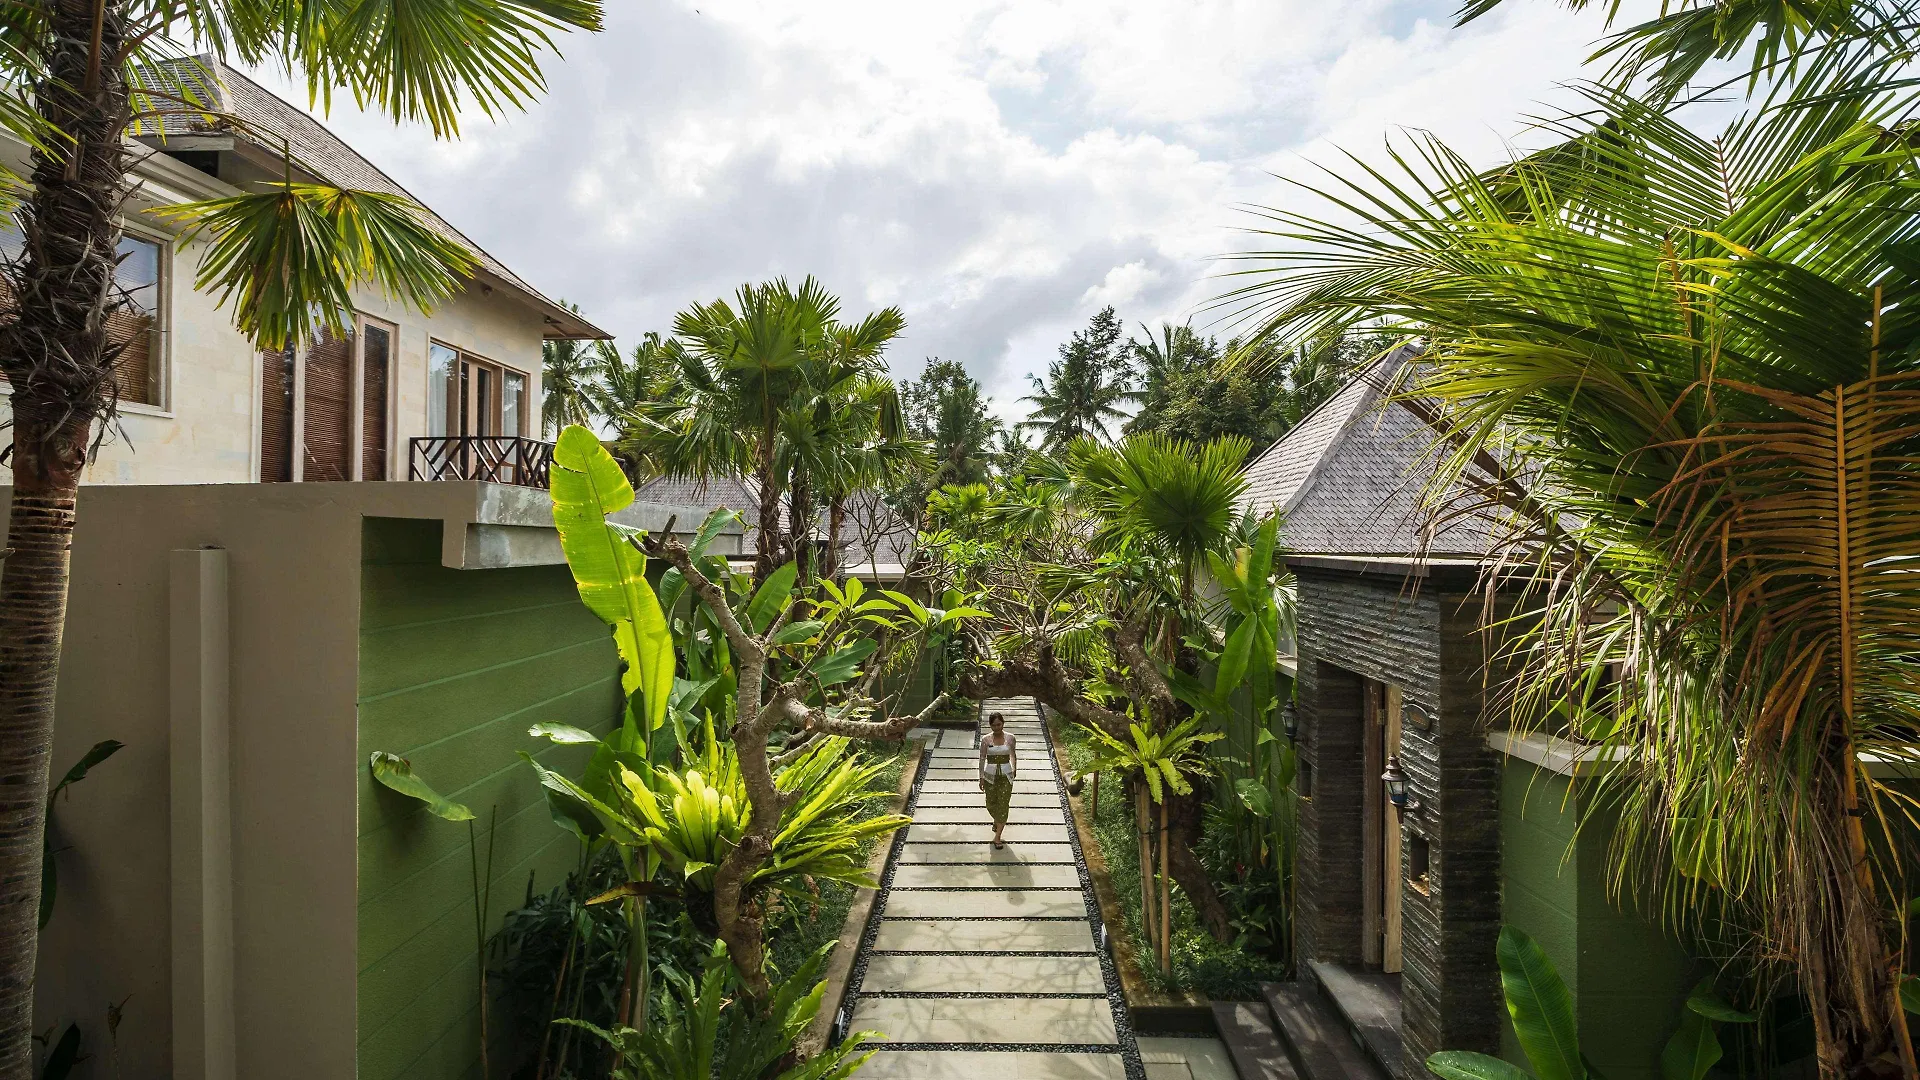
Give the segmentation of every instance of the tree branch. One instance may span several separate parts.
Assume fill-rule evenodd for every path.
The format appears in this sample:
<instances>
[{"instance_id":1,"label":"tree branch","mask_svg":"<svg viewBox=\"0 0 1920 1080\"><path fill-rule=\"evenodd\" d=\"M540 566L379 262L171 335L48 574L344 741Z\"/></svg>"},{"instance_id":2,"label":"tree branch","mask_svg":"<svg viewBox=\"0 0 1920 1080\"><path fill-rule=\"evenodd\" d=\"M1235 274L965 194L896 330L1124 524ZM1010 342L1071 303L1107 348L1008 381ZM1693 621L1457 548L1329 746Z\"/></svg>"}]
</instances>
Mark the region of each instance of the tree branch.
<instances>
[{"instance_id":1,"label":"tree branch","mask_svg":"<svg viewBox=\"0 0 1920 1080\"><path fill-rule=\"evenodd\" d=\"M740 624L726 598L724 591L696 567L687 549L673 536L647 535L642 541L643 550L650 556L663 559L678 569L721 626L736 654L763 661L767 654L766 647Z\"/></svg>"},{"instance_id":2,"label":"tree branch","mask_svg":"<svg viewBox=\"0 0 1920 1080\"><path fill-rule=\"evenodd\" d=\"M897 739L913 728L924 724L951 700L951 693L942 693L918 714L902 714L883 721L861 721L838 719L828 716L821 710L809 709L797 702L791 702L790 713L810 731L861 739Z\"/></svg>"},{"instance_id":3,"label":"tree branch","mask_svg":"<svg viewBox=\"0 0 1920 1080\"><path fill-rule=\"evenodd\" d=\"M1081 696L1076 683L1049 651L1039 665L1013 662L996 669L978 669L962 673L958 690L963 696L976 700L998 697L1027 696L1038 699L1076 723L1094 726L1118 738L1126 738L1128 722L1125 714L1099 705Z\"/></svg>"}]
</instances>

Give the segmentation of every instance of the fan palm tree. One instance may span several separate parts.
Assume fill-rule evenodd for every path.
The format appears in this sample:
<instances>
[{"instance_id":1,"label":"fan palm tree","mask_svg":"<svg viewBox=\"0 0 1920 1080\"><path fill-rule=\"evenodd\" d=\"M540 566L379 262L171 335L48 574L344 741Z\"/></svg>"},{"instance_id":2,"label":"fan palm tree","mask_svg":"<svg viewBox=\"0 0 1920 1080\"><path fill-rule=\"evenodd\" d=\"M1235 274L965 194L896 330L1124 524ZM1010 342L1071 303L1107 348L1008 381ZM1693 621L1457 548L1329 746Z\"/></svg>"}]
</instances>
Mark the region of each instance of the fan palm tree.
<instances>
[{"instance_id":1,"label":"fan palm tree","mask_svg":"<svg viewBox=\"0 0 1920 1080\"><path fill-rule=\"evenodd\" d=\"M621 354L612 342L595 342L597 378L587 389L588 402L596 414L617 421L634 414L648 404L665 398L669 393L680 362L680 345L673 339L650 330L627 354Z\"/></svg>"},{"instance_id":2,"label":"fan palm tree","mask_svg":"<svg viewBox=\"0 0 1920 1080\"><path fill-rule=\"evenodd\" d=\"M1913 574L1920 495L1920 197L1910 114L1884 87L1898 61L1840 49L1821 55L1710 139L1693 133L1658 106L1609 89L1590 89L1593 116L1560 118L1557 145L1483 174L1434 139L1328 194L1366 220L1338 225L1297 213L1271 213L1276 244L1238 300L1262 312L1274 334L1304 334L1384 315L1425 336L1423 369L1407 400L1430 413L1449 466L1441 477L1514 521L1513 549L1555 583L1534 597L1539 619L1510 644L1520 671L1508 694L1518 718L1545 725L1570 712L1577 730L1617 748L1622 765L1603 776L1624 807L1614 841L1617 889L1653 882L1680 923L1718 912L1748 930L1755 962L1781 957L1812 1008L1823 1076L1870 1073L1880 1061L1915 1066L1900 996L1901 831L1914 821L1914 802L1867 771L1872 756L1913 761L1920 724L1920 576Z\"/></svg>"},{"instance_id":3,"label":"fan palm tree","mask_svg":"<svg viewBox=\"0 0 1920 1080\"><path fill-rule=\"evenodd\" d=\"M1092 542L1095 550L1152 555L1168 562L1178 578L1181 603L1191 602L1197 573L1204 567L1208 552L1221 551L1237 525L1237 502L1248 484L1241 469L1251 445L1245 438L1225 437L1200 447L1156 434L1130 436L1114 447L1103 447L1087 439L1074 443L1067 453L1075 503L1091 514L1097 523Z\"/></svg>"},{"instance_id":4,"label":"fan palm tree","mask_svg":"<svg viewBox=\"0 0 1920 1080\"><path fill-rule=\"evenodd\" d=\"M454 136L463 108L494 116L524 105L544 89L540 65L558 32L600 26L598 0L472 0L456 7L377 0L352 4L268 5L216 0L158 4L123 0L24 0L11 6L0 61L0 124L31 147L31 169L19 216L24 254L5 270L14 310L0 326L0 373L11 385L13 482L0 603L0 773L8 777L0 806L0 1078L26 1078L32 1069L31 1012L42 826L77 488L98 432L116 413L109 317L129 302L114 286L121 211L129 191L129 125L158 111L210 113L200 91L212 74L188 52L225 62L278 65L303 78L316 101L340 90L400 121L424 121L438 137ZM450 295L474 267L474 255L433 230L408 199L288 180L233 196L169 209L170 216L211 241L195 287L215 291L241 331L266 350L345 328L356 286L376 287L400 303L423 309ZM215 117L245 129L245 117Z\"/></svg>"},{"instance_id":5,"label":"fan palm tree","mask_svg":"<svg viewBox=\"0 0 1920 1080\"><path fill-rule=\"evenodd\" d=\"M786 483L777 465L782 414L802 388L802 366L817 353L838 309L838 301L810 276L796 289L783 279L738 288L733 305L722 299L690 307L675 317L678 365L670 391L663 399L628 413L620 449L653 474L691 476L752 475L760 492L755 580L762 580L786 560L790 545L779 514Z\"/></svg>"}]
</instances>

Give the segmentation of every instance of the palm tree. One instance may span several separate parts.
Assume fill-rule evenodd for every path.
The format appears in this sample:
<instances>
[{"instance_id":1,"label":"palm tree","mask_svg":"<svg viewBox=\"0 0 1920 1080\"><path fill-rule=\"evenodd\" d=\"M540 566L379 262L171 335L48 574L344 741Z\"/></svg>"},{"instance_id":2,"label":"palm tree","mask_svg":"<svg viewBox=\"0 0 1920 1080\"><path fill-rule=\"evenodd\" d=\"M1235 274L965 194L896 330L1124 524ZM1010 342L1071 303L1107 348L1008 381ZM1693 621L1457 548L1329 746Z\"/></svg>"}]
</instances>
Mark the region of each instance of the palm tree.
<instances>
[{"instance_id":1,"label":"palm tree","mask_svg":"<svg viewBox=\"0 0 1920 1080\"><path fill-rule=\"evenodd\" d=\"M1692 133L1657 104L1603 88L1589 90L1593 115L1561 117L1558 145L1482 174L1434 139L1332 193L1358 225L1273 211L1274 252L1238 299L1263 311L1274 334L1307 333L1384 315L1425 337L1424 369L1408 401L1430 414L1452 481L1514 521L1513 551L1555 584L1531 597L1540 615L1510 646L1520 672L1507 695L1518 719L1546 725L1570 712L1575 731L1610 744L1623 760L1601 779L1623 806L1614 842L1617 890L1631 894L1650 881L1674 922L1692 926L1713 912L1747 931L1755 965L1780 957L1811 1006L1823 1075L1863 1074L1892 1059L1916 1068L1899 994L1904 888L1895 835L1914 821L1914 803L1867 772L1872 756L1912 761L1920 716L1911 664L1920 651L1920 578L1911 573L1920 489L1920 205L1908 104L1886 88L1900 58L1839 49L1782 81L1711 140Z\"/></svg>"},{"instance_id":2,"label":"palm tree","mask_svg":"<svg viewBox=\"0 0 1920 1080\"><path fill-rule=\"evenodd\" d=\"M676 339L650 345L644 357L636 353L636 366L674 363L673 373L655 400L637 403L627 410L619 447L648 473L686 476L753 475L760 494L756 580L790 559L809 560L802 548L813 533L814 458L825 452L815 444L836 430L829 421L834 405L862 380L880 377L884 347L904 329L904 317L897 308L885 308L849 325L836 321L840 302L810 276L796 290L783 279L760 285L743 285L736 293L737 309L723 300L695 305L675 318ZM787 505L789 522L780 521L783 499Z\"/></svg>"},{"instance_id":3,"label":"palm tree","mask_svg":"<svg viewBox=\"0 0 1920 1080\"><path fill-rule=\"evenodd\" d=\"M568 425L591 426L597 415L606 415L596 407L594 396L605 376L605 360L610 347L608 342L585 343L574 339L543 341L542 390L542 432L554 436ZM577 313L578 305L562 301L563 306Z\"/></svg>"},{"instance_id":4,"label":"palm tree","mask_svg":"<svg viewBox=\"0 0 1920 1080\"><path fill-rule=\"evenodd\" d=\"M1131 372L1120 342L1121 329L1111 306L1096 314L1086 330L1077 332L1059 350L1059 359L1051 363L1046 381L1033 377L1033 394L1021 399L1035 404L1030 419L1020 426L1042 432L1042 449L1060 452L1078 438L1111 441L1110 425L1126 418L1121 406L1138 398L1131 388Z\"/></svg>"},{"instance_id":5,"label":"palm tree","mask_svg":"<svg viewBox=\"0 0 1920 1080\"><path fill-rule=\"evenodd\" d=\"M99 428L116 413L109 316L129 302L114 286L121 209L129 192L129 125L157 110L208 111L197 91L212 75L188 50L215 61L276 64L303 76L317 101L339 90L402 121L425 121L437 137L453 136L463 106L495 117L532 99L544 89L539 65L557 33L601 24L598 0L471 0L458 8L376 1L281 8L217 0L161 5L124 0L28 0L13 6L4 50L0 124L31 148L31 185L19 212L25 253L5 271L15 310L0 327L0 374L11 384L13 473L6 559L0 577L0 770L8 779L0 806L0 1077L25 1079L32 1069L31 1016L41 839L77 488ZM170 215L211 240L197 282L231 303L238 328L266 350L346 328L353 287L367 284L412 307L425 308L450 295L475 266L472 254L433 231L408 200L390 195L293 182L291 177L238 195L171 208Z\"/></svg>"},{"instance_id":6,"label":"palm tree","mask_svg":"<svg viewBox=\"0 0 1920 1080\"><path fill-rule=\"evenodd\" d=\"M618 421L669 395L680 361L680 345L673 339L650 330L625 356L611 342L595 342L597 380L586 389L589 405L597 415Z\"/></svg>"},{"instance_id":7,"label":"palm tree","mask_svg":"<svg viewBox=\"0 0 1920 1080\"><path fill-rule=\"evenodd\" d=\"M671 389L664 398L628 413L620 442L621 451L655 475L708 476L754 476L760 491L755 578L760 581L786 560L789 543L779 515L785 486L777 458L782 412L800 390L803 364L817 351L839 303L811 276L795 289L785 279L736 289L734 305L723 299L692 306L675 317L678 366Z\"/></svg>"},{"instance_id":8,"label":"palm tree","mask_svg":"<svg viewBox=\"0 0 1920 1080\"><path fill-rule=\"evenodd\" d=\"M928 490L951 484L979 483L987 475L987 455L995 436L1004 434L1000 421L989 413L979 384L959 362L929 357L921 379L901 386L903 405L916 435L932 444L935 471L925 480Z\"/></svg>"}]
</instances>

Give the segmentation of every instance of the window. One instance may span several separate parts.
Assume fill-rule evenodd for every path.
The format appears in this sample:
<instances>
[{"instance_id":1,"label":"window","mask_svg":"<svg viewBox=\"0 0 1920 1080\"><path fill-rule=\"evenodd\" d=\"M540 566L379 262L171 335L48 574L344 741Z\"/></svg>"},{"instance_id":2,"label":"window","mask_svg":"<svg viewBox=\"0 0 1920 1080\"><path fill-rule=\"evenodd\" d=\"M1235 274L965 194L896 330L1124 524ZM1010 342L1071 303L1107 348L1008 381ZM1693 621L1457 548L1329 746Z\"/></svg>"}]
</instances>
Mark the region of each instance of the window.
<instances>
[{"instance_id":1,"label":"window","mask_svg":"<svg viewBox=\"0 0 1920 1080\"><path fill-rule=\"evenodd\" d=\"M361 480L384 480L388 478L388 449L390 406L390 380L393 330L390 326L369 320L362 320Z\"/></svg>"},{"instance_id":2,"label":"window","mask_svg":"<svg viewBox=\"0 0 1920 1080\"><path fill-rule=\"evenodd\" d=\"M527 375L435 341L430 345L429 374L429 434L436 436L520 436L528 430L527 405Z\"/></svg>"},{"instance_id":3,"label":"window","mask_svg":"<svg viewBox=\"0 0 1920 1080\"><path fill-rule=\"evenodd\" d=\"M164 382L165 279L167 252L162 242L128 233L120 239L115 276L123 306L107 317L108 348L118 350L113 362L120 403L162 406ZM24 247L24 236L12 218L0 218L0 257L10 260L20 257ZM12 308L13 300L9 285L0 281L0 307Z\"/></svg>"},{"instance_id":4,"label":"window","mask_svg":"<svg viewBox=\"0 0 1920 1080\"><path fill-rule=\"evenodd\" d=\"M449 429L449 405L453 398L454 374L459 365L459 356L456 350L434 341L429 347L429 383L428 404L429 416L428 433L432 436L444 436L460 433Z\"/></svg>"},{"instance_id":5,"label":"window","mask_svg":"<svg viewBox=\"0 0 1920 1080\"><path fill-rule=\"evenodd\" d=\"M526 395L526 376L520 372L505 371L502 386L500 434L507 436L519 436L523 433L522 428L523 405Z\"/></svg>"},{"instance_id":6,"label":"window","mask_svg":"<svg viewBox=\"0 0 1920 1080\"><path fill-rule=\"evenodd\" d=\"M1431 846L1428 838L1418 832L1409 832L1408 837L1406 872L1407 879L1414 889L1423 895L1430 895Z\"/></svg>"},{"instance_id":7,"label":"window","mask_svg":"<svg viewBox=\"0 0 1920 1080\"><path fill-rule=\"evenodd\" d=\"M391 422L391 379L393 326L358 316L345 336L328 335L304 347L261 355L260 482L382 480L389 476L388 447Z\"/></svg>"}]
</instances>

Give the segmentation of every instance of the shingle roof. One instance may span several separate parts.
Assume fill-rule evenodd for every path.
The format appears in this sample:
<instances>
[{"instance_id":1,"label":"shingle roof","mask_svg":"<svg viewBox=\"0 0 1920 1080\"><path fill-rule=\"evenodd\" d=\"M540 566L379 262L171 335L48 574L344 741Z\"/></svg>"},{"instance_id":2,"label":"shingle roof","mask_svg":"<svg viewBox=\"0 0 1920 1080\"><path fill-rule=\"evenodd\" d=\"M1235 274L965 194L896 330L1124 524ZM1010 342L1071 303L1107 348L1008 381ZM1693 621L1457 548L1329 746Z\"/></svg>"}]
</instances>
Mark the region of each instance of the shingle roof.
<instances>
[{"instance_id":1,"label":"shingle roof","mask_svg":"<svg viewBox=\"0 0 1920 1080\"><path fill-rule=\"evenodd\" d=\"M639 485L635 494L636 501L702 508L702 519L716 509L725 508L739 512L744 522L743 546L749 551L757 547L760 486L755 478L728 476L698 477L663 476Z\"/></svg>"},{"instance_id":2,"label":"shingle roof","mask_svg":"<svg viewBox=\"0 0 1920 1080\"><path fill-rule=\"evenodd\" d=\"M1435 466L1434 431L1414 413L1385 393L1416 354L1406 347L1363 371L1247 468L1248 488L1241 505L1262 513L1276 508L1282 512L1281 540L1286 549L1297 554L1407 556L1483 555L1493 549L1493 522L1476 516L1452 518L1437 529L1421 496Z\"/></svg>"},{"instance_id":3,"label":"shingle roof","mask_svg":"<svg viewBox=\"0 0 1920 1080\"><path fill-rule=\"evenodd\" d=\"M169 136L223 134L259 147L279 158L286 154L329 184L405 197L423 210L428 226L474 253L485 273L524 295L547 318L548 336L602 338L611 336L545 296L337 137L313 116L289 103L239 72L206 56L167 62L135 73L146 88L160 94L144 104L155 112L136 121L132 133L163 146ZM172 99L184 97L205 106L206 112Z\"/></svg>"}]
</instances>

